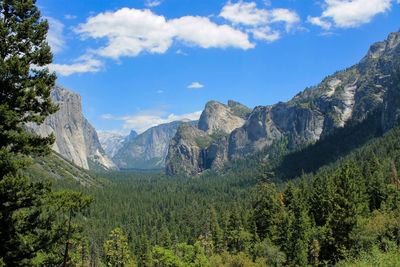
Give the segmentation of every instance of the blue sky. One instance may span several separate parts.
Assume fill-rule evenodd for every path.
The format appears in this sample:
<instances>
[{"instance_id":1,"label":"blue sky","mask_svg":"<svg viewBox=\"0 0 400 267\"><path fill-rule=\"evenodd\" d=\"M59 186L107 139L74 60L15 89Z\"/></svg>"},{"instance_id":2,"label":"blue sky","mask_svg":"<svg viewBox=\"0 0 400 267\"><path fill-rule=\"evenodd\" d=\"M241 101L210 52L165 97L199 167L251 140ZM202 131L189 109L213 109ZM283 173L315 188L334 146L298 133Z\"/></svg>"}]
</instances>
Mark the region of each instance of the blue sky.
<instances>
[{"instance_id":1,"label":"blue sky","mask_svg":"<svg viewBox=\"0 0 400 267\"><path fill-rule=\"evenodd\" d=\"M128 133L131 129L142 131L157 124L184 118L196 119L207 101L216 100L225 103L230 99L238 101L252 108L258 105L266 105L288 100L306 87L318 84L323 78L358 62L366 53L372 43L386 39L388 33L400 30L400 0L322 0L318 1L290 0L236 1L192 0L38 0L37 5L50 24L48 39L54 54L54 60L50 68L58 74L58 84L81 94L84 114L96 129Z\"/></svg>"}]
</instances>

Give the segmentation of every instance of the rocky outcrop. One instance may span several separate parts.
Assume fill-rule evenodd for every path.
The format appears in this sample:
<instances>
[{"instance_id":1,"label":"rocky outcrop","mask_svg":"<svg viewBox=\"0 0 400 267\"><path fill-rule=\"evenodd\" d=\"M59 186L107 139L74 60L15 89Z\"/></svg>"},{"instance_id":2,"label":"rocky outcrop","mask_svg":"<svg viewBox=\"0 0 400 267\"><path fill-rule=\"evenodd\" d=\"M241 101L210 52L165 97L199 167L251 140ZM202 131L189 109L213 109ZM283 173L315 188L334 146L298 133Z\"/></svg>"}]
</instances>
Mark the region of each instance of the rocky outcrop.
<instances>
[{"instance_id":1,"label":"rocky outcrop","mask_svg":"<svg viewBox=\"0 0 400 267\"><path fill-rule=\"evenodd\" d=\"M230 100L227 105L215 101L211 101L207 103L200 117L197 127L193 126L188 126L182 125L175 136L170 143L166 160L166 170L169 175L183 173L193 175L209 168L218 168L228 159L227 148L227 142L226 137L233 131L238 128L243 126L251 110L240 103ZM219 142L214 143L215 139Z\"/></svg>"},{"instance_id":2,"label":"rocky outcrop","mask_svg":"<svg viewBox=\"0 0 400 267\"><path fill-rule=\"evenodd\" d=\"M222 104L218 105L214 102L210 102L203 113L199 123L199 128L209 134L221 129L229 129L224 133L232 132L215 140L196 154L204 157L200 161L185 159L185 164L193 162L192 168L186 166L182 171L187 174L191 174L197 171L209 168L218 169L222 167L226 161L237 159L256 152L271 144L275 140L285 137L289 139L289 148L294 148L317 140L322 136L333 131L335 128L342 127L350 120L363 120L370 113L383 103L382 124L383 129L386 130L400 123L400 106L399 79L395 75L400 65L400 31L389 35L386 41L374 44L360 63L326 78L317 86L306 89L298 94L291 100L285 103L281 102L271 106L260 106L255 108L251 114L244 116L244 125L232 130L243 122L239 120L231 120L232 108L227 111ZM181 158L180 150L171 143L169 157ZM167 164L167 174L174 174L180 172ZM174 162L174 166L179 166L179 162Z\"/></svg>"},{"instance_id":3,"label":"rocky outcrop","mask_svg":"<svg viewBox=\"0 0 400 267\"><path fill-rule=\"evenodd\" d=\"M184 174L194 175L203 171L206 167L205 156L205 148L209 146L213 139L205 132L198 129L193 125L181 124L177 130L176 134L170 142L168 154L166 160L166 173L171 174L186 173Z\"/></svg>"},{"instance_id":4,"label":"rocky outcrop","mask_svg":"<svg viewBox=\"0 0 400 267\"><path fill-rule=\"evenodd\" d=\"M113 157L113 160L119 168L128 169L149 169L162 168L164 167L170 141L175 135L180 124L197 124L197 121L175 121L173 122L159 125L151 128L137 136L129 135L127 141L124 141L123 145Z\"/></svg>"},{"instance_id":5,"label":"rocky outcrop","mask_svg":"<svg viewBox=\"0 0 400 267\"><path fill-rule=\"evenodd\" d=\"M83 115L80 95L56 84L52 89L51 94L53 102L59 105L60 109L54 114L47 117L42 125L29 124L28 127L36 133L42 136L47 136L52 133L54 133L56 140L53 146L53 150L70 160L75 164L85 169L89 169L89 162L93 163L107 169L116 169L116 166L105 153L101 146L96 132L94 128Z\"/></svg>"},{"instance_id":6,"label":"rocky outcrop","mask_svg":"<svg viewBox=\"0 0 400 267\"><path fill-rule=\"evenodd\" d=\"M202 130L209 134L227 134L231 132L235 129L241 127L245 122L244 118L239 116L235 115L233 111L229 105L227 106L218 102L214 101L209 101L206 105L204 110L201 115L198 125L198 129ZM231 104L236 103L232 101Z\"/></svg>"}]
</instances>

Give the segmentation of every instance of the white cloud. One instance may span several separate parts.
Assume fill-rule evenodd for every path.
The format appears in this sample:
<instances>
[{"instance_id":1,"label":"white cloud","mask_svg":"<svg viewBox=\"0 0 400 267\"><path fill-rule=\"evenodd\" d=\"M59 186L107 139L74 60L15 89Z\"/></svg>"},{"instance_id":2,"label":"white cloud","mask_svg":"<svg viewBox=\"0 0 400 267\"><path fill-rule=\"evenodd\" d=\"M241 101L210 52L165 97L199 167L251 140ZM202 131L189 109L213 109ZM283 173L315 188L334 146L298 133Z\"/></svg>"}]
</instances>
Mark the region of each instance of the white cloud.
<instances>
[{"instance_id":1,"label":"white cloud","mask_svg":"<svg viewBox=\"0 0 400 267\"><path fill-rule=\"evenodd\" d=\"M262 24L268 22L269 13L267 10L261 9L256 8L256 2L244 2L240 1L234 4L229 2L224 6L219 16L220 16L236 24L253 25L257 25Z\"/></svg>"},{"instance_id":2,"label":"white cloud","mask_svg":"<svg viewBox=\"0 0 400 267\"><path fill-rule=\"evenodd\" d=\"M210 21L209 18L196 16L197 17L189 16L179 18L169 21L169 23L175 30L177 38L190 44L197 45L203 48L208 48L213 47L220 48L233 47L240 48L245 50L254 47L254 44L250 43L248 39L248 35L227 25L218 25Z\"/></svg>"},{"instance_id":3,"label":"white cloud","mask_svg":"<svg viewBox=\"0 0 400 267\"><path fill-rule=\"evenodd\" d=\"M289 31L293 26L294 25L300 21L300 19L297 13L293 11L286 9L279 8L271 10L271 22L284 22L285 24L286 31Z\"/></svg>"},{"instance_id":4,"label":"white cloud","mask_svg":"<svg viewBox=\"0 0 400 267\"><path fill-rule=\"evenodd\" d=\"M331 28L331 23L327 21L322 20L320 17L314 17L308 16L307 21L308 22L315 25L322 27L323 29L328 30Z\"/></svg>"},{"instance_id":5,"label":"white cloud","mask_svg":"<svg viewBox=\"0 0 400 267\"><path fill-rule=\"evenodd\" d=\"M83 56L75 60L75 63L71 64L52 64L48 65L50 71L54 71L59 75L64 76L68 76L75 73L96 72L100 71L103 66L103 62L97 59L95 59L90 56Z\"/></svg>"},{"instance_id":6,"label":"white cloud","mask_svg":"<svg viewBox=\"0 0 400 267\"><path fill-rule=\"evenodd\" d=\"M65 47L65 40L63 34L64 24L63 24L59 21L55 19L50 17L46 17L47 20L49 24L49 30L47 36L47 40L50 46L53 53L58 53L62 51Z\"/></svg>"},{"instance_id":7,"label":"white cloud","mask_svg":"<svg viewBox=\"0 0 400 267\"><path fill-rule=\"evenodd\" d=\"M101 13L99 15L89 18L86 23L80 25L75 31L86 38L90 37L95 39L104 38L107 40L107 45L99 49L97 53L102 56L117 59L122 56L137 56L140 52L157 53L162 53L166 52L173 42L174 38L178 39L187 43L205 48L216 47L220 48L231 47L246 49L255 47L248 39L248 35L227 25L218 25L210 21L208 18L187 16L167 21L163 16L157 15L149 10L142 10L123 8L117 11Z\"/></svg>"},{"instance_id":8,"label":"white cloud","mask_svg":"<svg viewBox=\"0 0 400 267\"><path fill-rule=\"evenodd\" d=\"M198 82L194 82L192 83L187 87L190 88L202 88L205 86L203 85Z\"/></svg>"},{"instance_id":9,"label":"white cloud","mask_svg":"<svg viewBox=\"0 0 400 267\"><path fill-rule=\"evenodd\" d=\"M64 18L70 20L75 19L78 17L76 15L66 14L65 16L64 14Z\"/></svg>"},{"instance_id":10,"label":"white cloud","mask_svg":"<svg viewBox=\"0 0 400 267\"><path fill-rule=\"evenodd\" d=\"M163 16L159 16L153 13L149 10L140 10L123 8L115 12L100 13L99 15L89 18L85 24L80 24L76 32L82 34L86 37L99 38L106 38L108 41L108 45L98 50L98 52L101 56L114 58L116 59L122 56L137 56L140 52L144 51L152 53L164 53L172 43L172 38L174 35L174 29L168 24Z\"/></svg>"},{"instance_id":11,"label":"white cloud","mask_svg":"<svg viewBox=\"0 0 400 267\"><path fill-rule=\"evenodd\" d=\"M156 93L159 94L163 94L165 92L162 90L157 90Z\"/></svg>"},{"instance_id":12,"label":"white cloud","mask_svg":"<svg viewBox=\"0 0 400 267\"><path fill-rule=\"evenodd\" d=\"M247 32L253 33L254 38L258 40L265 40L269 42L277 40L281 37L281 33L279 29L280 23L284 25L285 32L289 32L296 24L300 22L300 18L297 13L288 9L279 8L271 9L258 9L255 2L246 2L240 1L235 3L228 2L223 8L219 16L222 17L236 25L240 24L247 27ZM269 5L270 1L266 1L265 5ZM273 30L271 29L272 25L275 26Z\"/></svg>"},{"instance_id":13,"label":"white cloud","mask_svg":"<svg viewBox=\"0 0 400 267\"><path fill-rule=\"evenodd\" d=\"M278 31L272 31L270 27L268 26L264 26L266 27L262 27L249 30L253 35L254 38L258 40L265 40L269 42L272 42L279 39L280 37L280 32Z\"/></svg>"},{"instance_id":14,"label":"white cloud","mask_svg":"<svg viewBox=\"0 0 400 267\"><path fill-rule=\"evenodd\" d=\"M161 1L155 0L146 0L145 5L145 6L150 7L155 7L160 5L161 3Z\"/></svg>"},{"instance_id":15,"label":"white cloud","mask_svg":"<svg viewBox=\"0 0 400 267\"><path fill-rule=\"evenodd\" d=\"M322 27L326 29L328 24L329 23L320 19L329 19L334 22L336 27L344 28L357 27L363 24L370 22L375 15L386 12L386 11L390 10L392 0L325 0L325 7L319 21L313 18L309 22Z\"/></svg>"},{"instance_id":16,"label":"white cloud","mask_svg":"<svg viewBox=\"0 0 400 267\"><path fill-rule=\"evenodd\" d=\"M184 120L198 120L202 112L203 111L198 111L191 113L179 115L172 114L168 114L164 111L160 110L144 110L135 114L121 117L116 117L109 114L105 114L100 117L103 119L119 120L124 121L123 128L126 129L132 129L136 131L142 132L150 128L158 125L175 121Z\"/></svg>"}]
</instances>

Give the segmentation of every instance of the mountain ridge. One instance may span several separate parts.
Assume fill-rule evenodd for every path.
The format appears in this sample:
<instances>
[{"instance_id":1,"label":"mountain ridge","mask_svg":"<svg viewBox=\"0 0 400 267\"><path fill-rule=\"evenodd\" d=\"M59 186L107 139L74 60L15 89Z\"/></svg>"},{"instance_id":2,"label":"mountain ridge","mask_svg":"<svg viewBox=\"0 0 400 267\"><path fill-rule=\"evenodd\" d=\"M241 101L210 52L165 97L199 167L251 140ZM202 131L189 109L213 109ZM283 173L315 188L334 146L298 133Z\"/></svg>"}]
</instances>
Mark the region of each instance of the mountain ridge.
<instances>
[{"instance_id":1,"label":"mountain ridge","mask_svg":"<svg viewBox=\"0 0 400 267\"><path fill-rule=\"evenodd\" d=\"M397 103L390 104L391 99L386 96L388 89L392 88L395 83L393 75L400 64L400 32L390 33L386 41L373 44L363 59L357 64L343 71L339 71L325 78L316 86L308 88L299 93L287 102L280 102L273 105L255 107L242 126L236 128L230 133L218 138L196 152L196 156L186 153L192 149L182 139L182 135L176 135L170 145L167 160L166 173L170 175L181 173L192 175L199 173L207 169L219 169L223 167L224 163L256 152L271 144L275 140L285 137L289 140L288 144L289 148L293 149L302 145L317 141L322 136L328 134L337 128L342 127L350 120L363 120L381 104L392 106ZM382 116L387 118L388 126L391 119L390 108L383 108ZM202 131L207 128L203 127L197 130ZM202 135L197 131L194 135ZM195 138L194 136L187 139Z\"/></svg>"}]
</instances>

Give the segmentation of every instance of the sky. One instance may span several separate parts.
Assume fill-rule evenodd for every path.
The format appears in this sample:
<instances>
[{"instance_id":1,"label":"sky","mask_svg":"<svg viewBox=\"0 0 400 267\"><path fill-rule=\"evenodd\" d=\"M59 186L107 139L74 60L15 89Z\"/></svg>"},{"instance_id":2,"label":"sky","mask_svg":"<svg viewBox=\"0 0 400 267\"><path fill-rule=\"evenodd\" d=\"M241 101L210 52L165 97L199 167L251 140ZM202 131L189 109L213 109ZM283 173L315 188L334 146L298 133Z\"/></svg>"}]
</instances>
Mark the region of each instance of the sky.
<instances>
[{"instance_id":1,"label":"sky","mask_svg":"<svg viewBox=\"0 0 400 267\"><path fill-rule=\"evenodd\" d=\"M52 48L54 57L49 69L57 73L57 84L81 94L84 115L97 130L112 131L127 134L131 129L141 132L155 125L185 118L198 119L207 101L214 100L224 103L231 99L252 108L259 105L269 105L290 100L294 95L308 87L316 85L325 77L355 64L366 54L372 43L385 40L389 33L400 30L400 0L321 0L317 1L289 0L230 1L206 0L36 0L42 16L48 20L50 27L47 39Z\"/></svg>"}]
</instances>

